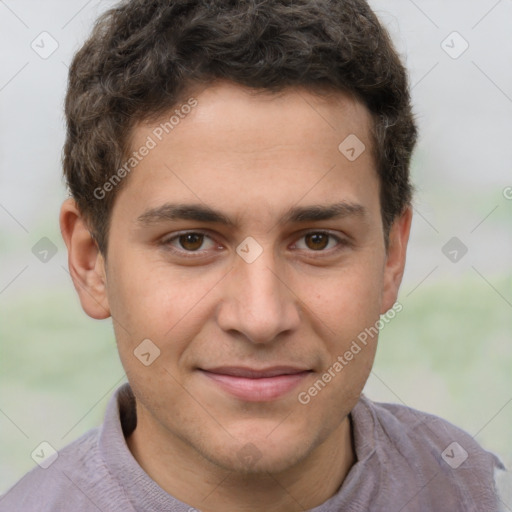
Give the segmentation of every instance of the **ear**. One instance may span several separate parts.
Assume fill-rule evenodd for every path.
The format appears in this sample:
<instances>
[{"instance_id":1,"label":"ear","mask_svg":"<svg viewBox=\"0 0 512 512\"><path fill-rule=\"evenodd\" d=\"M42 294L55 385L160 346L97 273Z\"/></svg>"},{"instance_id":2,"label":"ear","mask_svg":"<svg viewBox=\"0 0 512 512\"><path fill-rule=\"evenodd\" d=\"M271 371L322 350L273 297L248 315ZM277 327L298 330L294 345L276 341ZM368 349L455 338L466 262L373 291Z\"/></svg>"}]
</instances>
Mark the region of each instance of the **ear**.
<instances>
[{"instance_id":1,"label":"ear","mask_svg":"<svg viewBox=\"0 0 512 512\"><path fill-rule=\"evenodd\" d=\"M84 219L73 199L67 199L62 205L60 213L60 226L62 235L68 251L68 262L69 270L83 309L89 316L95 319L104 319L110 317L110 310L106 290L106 283L105 262L96 242L92 236Z\"/></svg>"},{"instance_id":2,"label":"ear","mask_svg":"<svg viewBox=\"0 0 512 512\"><path fill-rule=\"evenodd\" d=\"M390 229L388 247L384 272L382 303L382 309L381 314L383 314L391 308L396 301L398 294L404 271L406 258L406 253L409 237L412 219L412 207L408 207L393 223Z\"/></svg>"}]
</instances>

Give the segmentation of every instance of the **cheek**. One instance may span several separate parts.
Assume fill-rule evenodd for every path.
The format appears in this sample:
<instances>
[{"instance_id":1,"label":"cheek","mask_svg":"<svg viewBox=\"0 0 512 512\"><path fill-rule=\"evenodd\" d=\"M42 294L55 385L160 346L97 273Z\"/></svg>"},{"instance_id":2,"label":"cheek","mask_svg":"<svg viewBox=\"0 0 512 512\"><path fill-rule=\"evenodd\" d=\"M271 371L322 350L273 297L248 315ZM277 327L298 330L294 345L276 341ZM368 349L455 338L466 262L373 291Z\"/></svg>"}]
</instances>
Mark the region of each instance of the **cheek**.
<instances>
[{"instance_id":1,"label":"cheek","mask_svg":"<svg viewBox=\"0 0 512 512\"><path fill-rule=\"evenodd\" d=\"M142 340L150 338L161 350L161 361L167 360L171 362L179 357L207 320L209 313L208 293L214 289L219 280L217 275L198 274L194 275L189 272L173 268L163 263L152 263L134 258L130 261L118 258L115 266L109 274L108 295L120 352L130 355ZM129 356L127 363L131 363Z\"/></svg>"},{"instance_id":2,"label":"cheek","mask_svg":"<svg viewBox=\"0 0 512 512\"><path fill-rule=\"evenodd\" d=\"M325 350L321 368L315 381L299 391L298 402L309 412L311 418L323 418L323 428L327 431L344 418L355 404L365 384L372 367L377 345L378 332L375 328L379 318L381 298L382 275L377 266L360 265L352 267L324 281L316 280L316 288L308 304L318 320L315 328L317 336L322 339Z\"/></svg>"},{"instance_id":3,"label":"cheek","mask_svg":"<svg viewBox=\"0 0 512 512\"><path fill-rule=\"evenodd\" d=\"M381 308L383 277L382 272L373 261L366 265L362 258L357 263L346 267L321 279L311 277L309 282L310 286L304 289L303 296L309 297L304 301L322 322L334 332L332 337L346 339L355 336L361 331L378 320ZM314 290L313 294L306 295L307 288Z\"/></svg>"}]
</instances>

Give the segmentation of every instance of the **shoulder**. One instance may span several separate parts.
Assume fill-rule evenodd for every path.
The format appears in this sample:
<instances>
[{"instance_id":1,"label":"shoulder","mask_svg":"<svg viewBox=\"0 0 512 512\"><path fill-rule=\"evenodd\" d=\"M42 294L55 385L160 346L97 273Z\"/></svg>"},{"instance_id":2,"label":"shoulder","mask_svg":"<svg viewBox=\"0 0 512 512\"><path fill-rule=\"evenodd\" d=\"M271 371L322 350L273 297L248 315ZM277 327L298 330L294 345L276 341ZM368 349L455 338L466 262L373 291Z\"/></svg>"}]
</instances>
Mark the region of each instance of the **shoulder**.
<instances>
[{"instance_id":1,"label":"shoulder","mask_svg":"<svg viewBox=\"0 0 512 512\"><path fill-rule=\"evenodd\" d=\"M98 447L99 428L95 428L57 452L57 458L48 466L44 464L37 466L30 471L0 498L0 512L11 512L15 510L22 510L26 512L53 512L73 510L87 511L91 510L97 512L97 508L87 489L95 487L101 480L108 479L108 473L100 455Z\"/></svg>"},{"instance_id":2,"label":"shoulder","mask_svg":"<svg viewBox=\"0 0 512 512\"><path fill-rule=\"evenodd\" d=\"M495 510L496 496L495 478L497 471L505 469L499 458L491 452L485 450L469 433L440 417L398 404L374 402L362 394L358 403L359 415L373 430L373 452L384 467L419 489L427 487L430 500L441 499L445 501L448 495L456 503L465 504L465 510L482 510L474 507L476 503L487 506L487 510Z\"/></svg>"},{"instance_id":3,"label":"shoulder","mask_svg":"<svg viewBox=\"0 0 512 512\"><path fill-rule=\"evenodd\" d=\"M473 466L478 462L485 468L491 469L495 467L501 468L502 464L498 457L482 448L476 440L467 431L436 415L420 411L404 405L390 403L374 402L367 397L363 395L360 401L371 413L374 421L376 435L382 440L383 437L391 441L405 452L413 450L417 457L423 453L433 455L437 462L442 462L453 469L464 465Z\"/></svg>"},{"instance_id":4,"label":"shoulder","mask_svg":"<svg viewBox=\"0 0 512 512\"><path fill-rule=\"evenodd\" d=\"M461 466L472 455L488 462L492 465L496 463L502 465L497 457L483 449L471 435L463 429L436 415L420 411L407 406L393 403L374 402L363 395L360 401L371 411L377 430L376 434L384 435L391 440L398 442L406 447L411 443L417 448L431 448L438 456L439 461L443 460L451 467L456 465Z\"/></svg>"}]
</instances>

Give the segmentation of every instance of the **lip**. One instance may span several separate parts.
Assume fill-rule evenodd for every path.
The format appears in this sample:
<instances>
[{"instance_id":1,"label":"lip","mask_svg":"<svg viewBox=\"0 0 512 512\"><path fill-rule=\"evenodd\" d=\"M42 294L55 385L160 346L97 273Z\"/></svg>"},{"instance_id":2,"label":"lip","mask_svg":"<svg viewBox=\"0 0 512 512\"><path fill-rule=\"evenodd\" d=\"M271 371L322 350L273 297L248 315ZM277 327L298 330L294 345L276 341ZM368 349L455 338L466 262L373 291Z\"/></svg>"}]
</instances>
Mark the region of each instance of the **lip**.
<instances>
[{"instance_id":1,"label":"lip","mask_svg":"<svg viewBox=\"0 0 512 512\"><path fill-rule=\"evenodd\" d=\"M209 369L199 369L202 374L224 391L238 398L246 401L257 402L271 401L283 397L296 387L310 374L312 370L287 366L275 366L270 368L260 369L241 367L221 367Z\"/></svg>"}]
</instances>

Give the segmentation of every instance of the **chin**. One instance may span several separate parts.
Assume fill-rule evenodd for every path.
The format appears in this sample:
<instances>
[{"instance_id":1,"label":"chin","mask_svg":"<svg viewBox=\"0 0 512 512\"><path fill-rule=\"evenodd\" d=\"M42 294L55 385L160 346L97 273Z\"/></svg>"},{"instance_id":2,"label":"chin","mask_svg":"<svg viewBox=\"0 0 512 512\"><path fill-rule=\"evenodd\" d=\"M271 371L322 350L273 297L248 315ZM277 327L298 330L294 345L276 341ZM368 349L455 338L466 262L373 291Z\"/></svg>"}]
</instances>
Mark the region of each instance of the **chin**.
<instances>
[{"instance_id":1,"label":"chin","mask_svg":"<svg viewBox=\"0 0 512 512\"><path fill-rule=\"evenodd\" d=\"M223 446L222 449L213 452L203 454L209 461L222 468L228 471L233 471L240 475L254 476L259 475L263 476L269 473L279 473L288 470L300 462L308 456L309 452L306 450L304 442L297 439L292 445L281 441L278 446L266 439L261 440L248 439L245 443L234 446Z\"/></svg>"}]
</instances>

